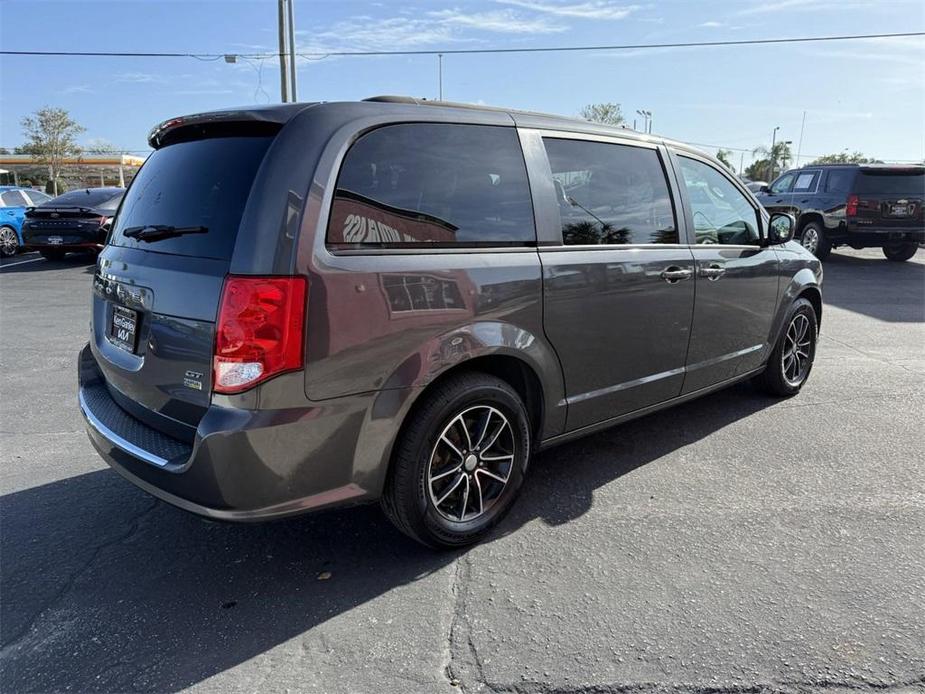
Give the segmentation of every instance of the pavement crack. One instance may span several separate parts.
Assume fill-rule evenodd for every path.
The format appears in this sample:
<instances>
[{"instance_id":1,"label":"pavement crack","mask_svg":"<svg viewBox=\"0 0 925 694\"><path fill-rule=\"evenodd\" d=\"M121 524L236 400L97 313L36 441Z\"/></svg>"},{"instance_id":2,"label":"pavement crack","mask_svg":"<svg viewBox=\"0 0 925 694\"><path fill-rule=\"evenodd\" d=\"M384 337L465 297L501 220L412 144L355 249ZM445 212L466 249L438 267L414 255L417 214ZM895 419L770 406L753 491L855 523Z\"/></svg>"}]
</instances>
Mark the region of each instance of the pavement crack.
<instances>
[{"instance_id":1,"label":"pavement crack","mask_svg":"<svg viewBox=\"0 0 925 694\"><path fill-rule=\"evenodd\" d=\"M466 600L470 582L471 564L467 553L456 559L451 587L451 593L454 603L453 613L448 636L447 662L445 668L445 674L451 685L459 687L462 692L479 690L483 685L493 689L485 680L484 666L473 641L466 613ZM475 682L466 681L463 676L466 672L475 674Z\"/></svg>"},{"instance_id":2,"label":"pavement crack","mask_svg":"<svg viewBox=\"0 0 925 694\"><path fill-rule=\"evenodd\" d=\"M156 498L151 498L151 503L133 516L126 525L126 531L94 547L88 559L67 578L59 590L37 610L27 623L0 648L0 660L5 659L8 653L16 649L27 637L40 617L51 609L63 599L73 588L82 575L92 567L102 552L108 548L129 540L136 534L140 527L141 520L158 506L159 502Z\"/></svg>"}]
</instances>

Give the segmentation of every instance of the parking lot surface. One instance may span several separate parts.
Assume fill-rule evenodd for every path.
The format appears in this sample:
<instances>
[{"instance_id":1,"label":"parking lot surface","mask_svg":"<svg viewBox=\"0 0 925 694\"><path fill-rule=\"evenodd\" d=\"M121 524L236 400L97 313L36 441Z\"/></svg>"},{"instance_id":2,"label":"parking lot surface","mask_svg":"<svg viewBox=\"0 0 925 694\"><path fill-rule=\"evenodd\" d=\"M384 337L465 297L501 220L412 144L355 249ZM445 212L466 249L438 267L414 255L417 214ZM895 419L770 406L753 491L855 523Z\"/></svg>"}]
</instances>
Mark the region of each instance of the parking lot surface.
<instances>
[{"instance_id":1,"label":"parking lot surface","mask_svg":"<svg viewBox=\"0 0 925 694\"><path fill-rule=\"evenodd\" d=\"M430 553L390 527L376 507L336 511L262 525L227 525L204 521L156 501L109 470L90 447L76 406L75 359L87 336L91 266L80 257L57 263L15 257L0 269L0 545L2 551L0 689L4 692L90 691L319 692L569 692L925 690L925 250L909 263L890 263L873 251L835 253L825 263L825 308L816 366L804 391L793 399L775 401L743 385L540 454L530 472L522 498L491 540L461 553Z\"/></svg>"}]
</instances>

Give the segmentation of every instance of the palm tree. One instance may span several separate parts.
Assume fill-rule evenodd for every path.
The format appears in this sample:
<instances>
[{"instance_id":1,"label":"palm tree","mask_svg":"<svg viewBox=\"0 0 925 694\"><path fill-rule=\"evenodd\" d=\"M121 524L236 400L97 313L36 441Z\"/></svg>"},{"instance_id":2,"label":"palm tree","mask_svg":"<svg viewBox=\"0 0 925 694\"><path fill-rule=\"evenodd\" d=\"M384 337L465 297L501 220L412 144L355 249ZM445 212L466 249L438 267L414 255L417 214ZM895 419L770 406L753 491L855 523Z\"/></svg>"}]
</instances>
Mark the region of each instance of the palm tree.
<instances>
[{"instance_id":1,"label":"palm tree","mask_svg":"<svg viewBox=\"0 0 925 694\"><path fill-rule=\"evenodd\" d=\"M769 160L770 166L768 180L773 180L778 163L782 169L786 169L788 162L792 159L792 155L789 142L781 141L776 143L770 149L762 145L755 148L752 152L753 155L763 157Z\"/></svg>"}]
</instances>

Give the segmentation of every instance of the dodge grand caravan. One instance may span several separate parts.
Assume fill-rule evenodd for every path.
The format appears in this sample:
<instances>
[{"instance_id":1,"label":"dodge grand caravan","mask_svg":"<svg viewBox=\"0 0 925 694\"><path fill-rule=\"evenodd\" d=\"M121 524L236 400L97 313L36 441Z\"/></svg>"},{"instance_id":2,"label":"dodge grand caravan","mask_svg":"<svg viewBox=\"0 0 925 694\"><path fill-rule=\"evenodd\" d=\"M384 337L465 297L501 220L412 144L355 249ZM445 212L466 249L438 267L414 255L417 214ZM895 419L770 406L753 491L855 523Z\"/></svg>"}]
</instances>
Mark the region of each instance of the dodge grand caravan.
<instances>
[{"instance_id":1,"label":"dodge grand caravan","mask_svg":"<svg viewBox=\"0 0 925 694\"><path fill-rule=\"evenodd\" d=\"M150 132L153 151L127 191L95 270L90 341L79 356L79 403L95 448L117 471L146 491L183 509L221 520L259 520L377 499L401 531L430 546L457 546L481 539L514 503L535 451L752 378L777 397L797 394L811 373L822 307L820 262L793 240L792 216L768 215L748 191L714 159L675 141L571 119L394 97L355 103L292 104L200 114L168 120Z\"/></svg>"}]
</instances>

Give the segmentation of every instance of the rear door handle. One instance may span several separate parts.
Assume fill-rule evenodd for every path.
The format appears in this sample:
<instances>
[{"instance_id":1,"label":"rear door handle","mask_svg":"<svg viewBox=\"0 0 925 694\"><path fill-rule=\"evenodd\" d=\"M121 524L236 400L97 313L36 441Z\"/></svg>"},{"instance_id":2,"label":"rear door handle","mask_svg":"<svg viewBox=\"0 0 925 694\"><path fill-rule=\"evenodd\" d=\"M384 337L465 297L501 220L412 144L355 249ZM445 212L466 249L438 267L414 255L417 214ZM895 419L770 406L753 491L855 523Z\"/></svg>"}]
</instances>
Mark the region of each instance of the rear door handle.
<instances>
[{"instance_id":1,"label":"rear door handle","mask_svg":"<svg viewBox=\"0 0 925 694\"><path fill-rule=\"evenodd\" d=\"M691 278L693 273L690 269L686 269L676 266L670 266L660 273L661 278L670 284Z\"/></svg>"},{"instance_id":2,"label":"rear door handle","mask_svg":"<svg viewBox=\"0 0 925 694\"><path fill-rule=\"evenodd\" d=\"M702 267L699 275L712 281L718 280L726 272L725 268L721 265L715 263L707 267Z\"/></svg>"}]
</instances>

